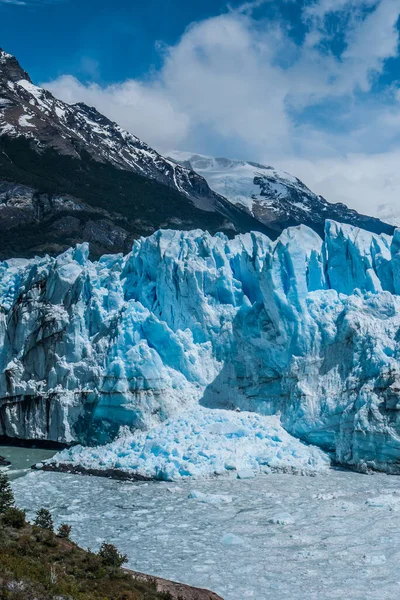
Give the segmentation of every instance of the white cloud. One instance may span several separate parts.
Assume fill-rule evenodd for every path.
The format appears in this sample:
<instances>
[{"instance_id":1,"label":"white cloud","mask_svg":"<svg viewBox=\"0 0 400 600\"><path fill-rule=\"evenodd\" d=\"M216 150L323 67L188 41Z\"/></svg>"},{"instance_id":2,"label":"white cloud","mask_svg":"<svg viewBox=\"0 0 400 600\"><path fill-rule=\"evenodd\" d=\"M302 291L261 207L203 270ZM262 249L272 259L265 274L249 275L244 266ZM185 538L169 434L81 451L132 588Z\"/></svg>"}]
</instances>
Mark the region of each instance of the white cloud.
<instances>
[{"instance_id":1,"label":"white cloud","mask_svg":"<svg viewBox=\"0 0 400 600\"><path fill-rule=\"evenodd\" d=\"M72 76L67 75L61 77L55 81L43 85L57 96L69 103L82 102L95 107L102 113L139 137L158 147L163 147L179 145L186 138L188 131L188 119L184 113L176 110L163 89L155 82L148 84L133 80L128 80L119 84L111 85L103 88L94 83L85 85Z\"/></svg>"},{"instance_id":2,"label":"white cloud","mask_svg":"<svg viewBox=\"0 0 400 600\"><path fill-rule=\"evenodd\" d=\"M389 218L391 213L396 214L400 225L400 150L378 154L350 154L341 158L325 158L310 160L293 158L278 165L296 174L310 187L316 192L333 202L342 202L365 214L370 214L384 218Z\"/></svg>"},{"instance_id":3,"label":"white cloud","mask_svg":"<svg viewBox=\"0 0 400 600\"><path fill-rule=\"evenodd\" d=\"M364 90L369 90L369 84L368 76L373 72L381 72L384 60L396 56L398 51L398 39L397 22L399 18L400 10L399 0L381 0L375 10L357 27L349 33L348 38L349 44L347 50L343 53L343 58L351 63L353 67L352 71L355 75L359 70L364 71L364 82L361 76L358 81Z\"/></svg>"},{"instance_id":4,"label":"white cloud","mask_svg":"<svg viewBox=\"0 0 400 600\"><path fill-rule=\"evenodd\" d=\"M252 15L252 9L266 0L261 0L192 25L184 33L176 45L163 49L163 67L145 81L131 80L105 87L94 84L84 84L69 75L44 85L56 95L69 102L82 101L95 106L102 112L162 151L174 148L222 154L294 166L292 171L320 189L328 199L342 199L354 206L359 202L358 187L371 178L366 191L371 205L380 202L377 192L388 193L387 181L394 181L390 194L392 198L399 179L381 176L385 156L392 166L397 155L394 124L400 122L400 109L395 87L380 96L369 94L374 78L383 70L386 59L396 56L398 51L398 32L396 26L400 11L399 0L326 0L314 1L303 14L310 29L304 44L299 48L288 36L285 24L278 22L256 21ZM321 42L330 40L326 17L334 12L340 13L346 26L344 51L339 58L322 47ZM325 122L321 125L313 115L318 107L325 110ZM372 169L369 154L379 161L381 169ZM321 173L320 179L310 176L317 167ZM332 173L336 173L337 187L333 189ZM331 128L326 115L329 106L331 111ZM298 118L305 109L309 118ZM360 101L360 89L365 97ZM354 172L346 167L353 164Z\"/></svg>"},{"instance_id":5,"label":"white cloud","mask_svg":"<svg viewBox=\"0 0 400 600\"><path fill-rule=\"evenodd\" d=\"M334 13L344 13L349 19L356 15L361 11L375 7L379 0L312 0L309 4L305 6L303 13L304 20L311 20L314 26L326 32L326 18Z\"/></svg>"}]
</instances>

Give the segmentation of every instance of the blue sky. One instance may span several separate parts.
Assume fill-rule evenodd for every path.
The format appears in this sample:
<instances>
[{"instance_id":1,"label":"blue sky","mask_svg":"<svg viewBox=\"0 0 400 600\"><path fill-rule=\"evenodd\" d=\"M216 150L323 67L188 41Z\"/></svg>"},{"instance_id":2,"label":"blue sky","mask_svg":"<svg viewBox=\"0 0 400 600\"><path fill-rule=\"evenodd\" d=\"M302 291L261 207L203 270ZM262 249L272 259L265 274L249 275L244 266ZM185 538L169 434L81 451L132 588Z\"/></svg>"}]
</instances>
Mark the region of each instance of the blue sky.
<instances>
[{"instance_id":1,"label":"blue sky","mask_svg":"<svg viewBox=\"0 0 400 600\"><path fill-rule=\"evenodd\" d=\"M0 42L8 52L16 54L35 80L46 81L67 73L86 79L93 79L104 84L118 81L132 77L145 77L151 69L161 65L159 44L175 44L188 25L228 11L228 2L222 0L117 0L100 3L96 0L12 0L0 0ZM269 6L265 5L258 10L259 14L279 10L280 1ZM230 0L229 6L238 7L244 3L240 0ZM13 28L12 23L19 23Z\"/></svg>"},{"instance_id":2,"label":"blue sky","mask_svg":"<svg viewBox=\"0 0 400 600\"><path fill-rule=\"evenodd\" d=\"M155 46L158 40L171 44L176 41L190 21L209 17L218 13L223 4L212 0L189 2L177 0L155 0L141 1L119 0L100 3L95 0L73 0L33 2L28 1L24 4L0 1L1 21L0 26L1 42L8 51L16 54L36 79L41 81L53 79L65 73L87 78L93 78L104 83L145 75L152 66L159 64L159 54ZM99 65L93 73L87 68L90 63ZM10 27L13 22L18 23L17 27Z\"/></svg>"},{"instance_id":3,"label":"blue sky","mask_svg":"<svg viewBox=\"0 0 400 600\"><path fill-rule=\"evenodd\" d=\"M52 80L66 73L85 80L93 80L103 84L115 82L134 77L144 77L154 69L158 69L163 61L159 46L175 44L189 25L243 6L243 0L146 0L117 0L100 3L96 0L0 0L0 38L2 46L11 53L16 54L35 80L42 81ZM304 8L313 4L313 0L271 0L254 7L253 15L256 20L266 19L284 23L292 39L300 46L309 27L301 19ZM343 34L345 30L339 24L346 24L346 17L341 13L332 12L327 19L334 34L325 45L327 50L334 52L338 57L343 49ZM380 79L386 84L399 78L400 59L388 61ZM374 3L368 6L368 1L362 12L367 14L373 10Z\"/></svg>"},{"instance_id":4,"label":"blue sky","mask_svg":"<svg viewBox=\"0 0 400 600\"><path fill-rule=\"evenodd\" d=\"M356 207L378 211L380 204L399 203L400 185L400 82L399 27L400 0L261 0L249 1L193 0L117 0L108 3L91 0L0 0L0 45L18 57L33 79L69 102L86 101L164 153L173 148L256 160L286 168L331 200L344 201Z\"/></svg>"}]
</instances>

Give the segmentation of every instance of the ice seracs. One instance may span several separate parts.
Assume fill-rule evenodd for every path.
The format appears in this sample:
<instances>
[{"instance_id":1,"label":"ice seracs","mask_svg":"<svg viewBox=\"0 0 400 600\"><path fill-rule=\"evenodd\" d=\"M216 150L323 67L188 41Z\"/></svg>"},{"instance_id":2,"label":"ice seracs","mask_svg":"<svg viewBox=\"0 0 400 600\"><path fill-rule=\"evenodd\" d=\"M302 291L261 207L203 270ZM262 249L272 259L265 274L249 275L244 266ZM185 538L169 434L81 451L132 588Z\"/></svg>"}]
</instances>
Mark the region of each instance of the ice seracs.
<instances>
[{"instance_id":1,"label":"ice seracs","mask_svg":"<svg viewBox=\"0 0 400 600\"><path fill-rule=\"evenodd\" d=\"M400 393L399 351L400 311L400 230L392 238L328 220L324 239L305 225L287 229L275 242L258 233L241 235L231 240L221 233L214 236L199 230L187 232L164 230L136 241L130 255L106 255L97 262L89 261L87 244L79 245L58 257L0 263L0 432L11 437L36 438L95 445L113 443L97 455L104 464L103 451L115 463L155 475L166 472L169 479L189 473L197 476L227 470L224 460L238 471L273 466L269 444L256 433L271 431L271 423L262 419L278 416L282 427L290 435L334 453L337 461L363 469L374 468L397 472L400 454L400 426L398 416ZM226 431L219 440L220 456L212 455L212 431L207 428L219 414L215 409L224 410L229 422L247 422L252 412L255 425L249 428L250 449L246 446L242 463L226 459L238 447ZM135 436L130 456L121 459L116 441L122 427L125 449L127 427ZM310 458L303 447L293 466L301 469ZM71 460L93 460L93 454L78 449ZM155 434L159 448L169 448L167 455L154 453L154 444L147 441ZM290 466L292 437L283 458ZM187 453L179 455L180 440ZM193 420L199 422L196 436ZM268 454L266 466L260 460Z\"/></svg>"}]
</instances>

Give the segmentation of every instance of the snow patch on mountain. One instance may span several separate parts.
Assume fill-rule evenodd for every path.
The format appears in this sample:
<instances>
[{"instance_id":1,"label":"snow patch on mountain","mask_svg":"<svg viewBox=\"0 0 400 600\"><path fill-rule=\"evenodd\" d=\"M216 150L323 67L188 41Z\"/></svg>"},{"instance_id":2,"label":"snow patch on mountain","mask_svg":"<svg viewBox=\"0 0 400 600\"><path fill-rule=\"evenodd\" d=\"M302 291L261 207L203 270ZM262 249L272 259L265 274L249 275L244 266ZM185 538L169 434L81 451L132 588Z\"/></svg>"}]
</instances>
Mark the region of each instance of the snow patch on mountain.
<instances>
[{"instance_id":1,"label":"snow patch on mountain","mask_svg":"<svg viewBox=\"0 0 400 600\"><path fill-rule=\"evenodd\" d=\"M273 200L286 197L289 189L293 188L301 194L305 194L304 203L298 203L299 208L309 211L306 195L311 193L313 197L317 198L300 180L286 172L267 166L252 162L242 161L224 158L217 158L185 152L172 151L168 154L175 160L191 168L203 176L207 181L212 189L227 198L233 203L243 205L254 215L257 206L264 206L274 210ZM268 187L268 197L263 190L263 185Z\"/></svg>"},{"instance_id":2,"label":"snow patch on mountain","mask_svg":"<svg viewBox=\"0 0 400 600\"><path fill-rule=\"evenodd\" d=\"M376 213L378 218L397 227L400 227L400 209L398 204L393 204L383 203L378 206Z\"/></svg>"},{"instance_id":3,"label":"snow patch on mountain","mask_svg":"<svg viewBox=\"0 0 400 600\"><path fill-rule=\"evenodd\" d=\"M332 204L313 192L300 180L287 172L254 162L224 158L216 158L192 153L172 151L168 154L178 163L194 170L205 178L212 189L226 198L235 205L245 209L256 219L271 230L280 232L286 227L301 223L309 226L323 236L326 219L334 220L364 228L372 232L392 234L393 230L390 226L374 218L363 216L341 203Z\"/></svg>"}]
</instances>

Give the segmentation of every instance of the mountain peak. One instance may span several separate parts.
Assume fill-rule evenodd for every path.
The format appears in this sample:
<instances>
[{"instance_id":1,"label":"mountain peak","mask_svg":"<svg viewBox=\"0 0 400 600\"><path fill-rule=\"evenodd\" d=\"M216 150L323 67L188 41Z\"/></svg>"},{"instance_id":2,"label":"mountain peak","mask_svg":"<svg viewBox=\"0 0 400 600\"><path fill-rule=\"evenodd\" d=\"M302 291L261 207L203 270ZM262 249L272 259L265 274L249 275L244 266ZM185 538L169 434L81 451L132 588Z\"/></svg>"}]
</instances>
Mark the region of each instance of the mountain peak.
<instances>
[{"instance_id":1,"label":"mountain peak","mask_svg":"<svg viewBox=\"0 0 400 600\"><path fill-rule=\"evenodd\" d=\"M49 247L36 241L46 236L39 234L41 220L47 224L53 245L60 238L73 242L98 240L98 248L116 251L125 250L127 242L135 236L151 233L157 228L204 229L212 231L241 232L260 231L275 239L285 227L305 223L323 235L326 218L361 226L377 233L392 233L394 228L376 220L361 216L343 206L332 205L314 194L298 179L282 171L253 162L180 153L168 159L89 105L82 103L68 104L54 97L50 91L36 86L14 56L0 50L0 179L0 222L4 230L28 223L26 242L34 238L34 246L28 250L46 252ZM21 255L21 242L25 243L24 236L18 241L12 231L8 242L0 239L0 253ZM63 196L59 204L68 214L58 218L53 194ZM41 198L42 191L49 196ZM98 222L92 219L94 212Z\"/></svg>"},{"instance_id":2,"label":"mountain peak","mask_svg":"<svg viewBox=\"0 0 400 600\"><path fill-rule=\"evenodd\" d=\"M22 69L17 59L13 55L9 54L0 47L0 78L4 78L14 83L21 80L26 80L31 82L31 80L28 73Z\"/></svg>"},{"instance_id":3,"label":"mountain peak","mask_svg":"<svg viewBox=\"0 0 400 600\"><path fill-rule=\"evenodd\" d=\"M170 153L171 159L194 170L205 178L211 189L228 199L232 204L245 210L259 222L279 232L284 228L301 223L309 226L323 236L326 220L329 219L361 227L375 233L385 233L391 235L393 231L393 226L382 222L378 219L362 215L340 203L333 204L313 192L298 178L284 171L252 161L240 160L174 151Z\"/></svg>"}]
</instances>

